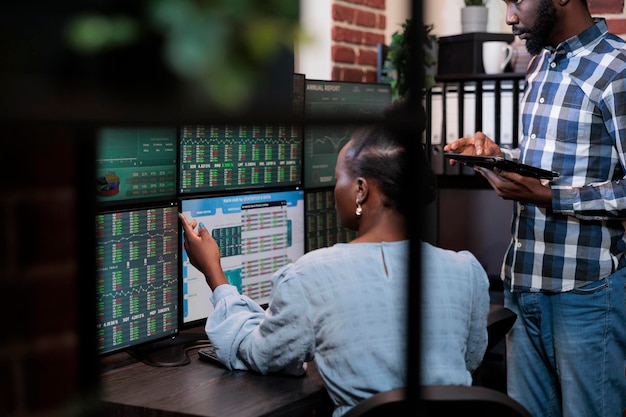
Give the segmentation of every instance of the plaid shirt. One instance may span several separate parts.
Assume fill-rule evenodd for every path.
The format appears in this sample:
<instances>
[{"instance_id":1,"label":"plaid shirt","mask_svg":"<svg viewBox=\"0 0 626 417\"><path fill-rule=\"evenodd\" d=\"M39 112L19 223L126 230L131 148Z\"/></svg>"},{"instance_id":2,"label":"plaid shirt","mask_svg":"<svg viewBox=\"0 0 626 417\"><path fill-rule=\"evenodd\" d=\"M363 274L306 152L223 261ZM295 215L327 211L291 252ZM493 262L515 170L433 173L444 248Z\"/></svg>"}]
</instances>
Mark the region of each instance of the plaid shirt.
<instances>
[{"instance_id":1,"label":"plaid shirt","mask_svg":"<svg viewBox=\"0 0 626 417\"><path fill-rule=\"evenodd\" d=\"M564 292L600 280L626 265L626 238L625 234L626 202L626 42L609 33L604 19L596 17L594 26L533 58L528 70L522 103L519 158L524 163L560 172L560 176L551 181L552 209L547 209L523 202L516 202L512 225L512 240L505 257L502 274L513 290Z\"/></svg>"}]
</instances>

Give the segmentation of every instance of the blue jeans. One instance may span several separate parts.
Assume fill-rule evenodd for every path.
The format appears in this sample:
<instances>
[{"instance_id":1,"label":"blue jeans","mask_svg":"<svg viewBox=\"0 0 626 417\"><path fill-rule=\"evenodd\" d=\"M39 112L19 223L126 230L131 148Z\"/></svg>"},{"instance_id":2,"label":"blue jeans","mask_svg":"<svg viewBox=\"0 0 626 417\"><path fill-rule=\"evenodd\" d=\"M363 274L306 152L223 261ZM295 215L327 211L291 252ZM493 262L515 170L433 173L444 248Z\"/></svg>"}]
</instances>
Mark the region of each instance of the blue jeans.
<instances>
[{"instance_id":1,"label":"blue jeans","mask_svg":"<svg viewBox=\"0 0 626 417\"><path fill-rule=\"evenodd\" d=\"M506 338L507 366L507 390L509 395L527 408L534 417L622 417L626 404L626 271L621 269L603 280L569 292L555 294L523 292L510 293L510 288L505 287L504 304L519 316Z\"/></svg>"}]
</instances>

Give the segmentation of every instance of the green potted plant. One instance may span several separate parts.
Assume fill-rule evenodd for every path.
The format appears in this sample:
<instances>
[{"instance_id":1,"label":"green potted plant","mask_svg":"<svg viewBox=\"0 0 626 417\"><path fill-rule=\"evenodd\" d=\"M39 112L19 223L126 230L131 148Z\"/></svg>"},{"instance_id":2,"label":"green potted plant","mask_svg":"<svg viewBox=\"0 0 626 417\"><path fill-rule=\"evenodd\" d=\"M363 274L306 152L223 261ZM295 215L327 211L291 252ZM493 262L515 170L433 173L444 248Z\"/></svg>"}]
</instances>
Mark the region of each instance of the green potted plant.
<instances>
[{"instance_id":1,"label":"green potted plant","mask_svg":"<svg viewBox=\"0 0 626 417\"><path fill-rule=\"evenodd\" d=\"M464 0L465 7L461 8L461 19L462 33L482 32L486 32L486 30L488 19L488 9L486 5L487 0Z\"/></svg>"},{"instance_id":2,"label":"green potted plant","mask_svg":"<svg viewBox=\"0 0 626 417\"><path fill-rule=\"evenodd\" d=\"M410 39L409 33L413 28L411 20L407 19L402 25L402 30L395 32L392 36L388 51L383 64L383 71L382 82L390 84L394 98L404 97L409 89L407 74L409 63L410 48L407 39ZM423 61L424 69L424 74L423 87L426 89L432 88L435 84L435 79L438 49L438 37L432 34L433 25L420 25L420 32L417 37L421 39L424 52L424 57Z\"/></svg>"}]
</instances>

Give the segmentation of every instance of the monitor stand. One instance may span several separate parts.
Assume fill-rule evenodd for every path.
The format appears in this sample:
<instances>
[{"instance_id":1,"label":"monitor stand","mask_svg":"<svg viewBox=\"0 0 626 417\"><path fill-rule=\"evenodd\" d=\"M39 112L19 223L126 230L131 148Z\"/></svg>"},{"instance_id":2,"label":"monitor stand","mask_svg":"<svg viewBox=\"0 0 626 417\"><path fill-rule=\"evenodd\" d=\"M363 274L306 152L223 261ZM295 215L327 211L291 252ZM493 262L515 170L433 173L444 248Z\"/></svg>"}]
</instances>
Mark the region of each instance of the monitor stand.
<instances>
[{"instance_id":1,"label":"monitor stand","mask_svg":"<svg viewBox=\"0 0 626 417\"><path fill-rule=\"evenodd\" d=\"M209 342L205 335L199 334L181 334L172 338L126 349L128 353L145 364L158 367L170 367L186 365L190 363L190 359L187 350L201 341Z\"/></svg>"}]
</instances>

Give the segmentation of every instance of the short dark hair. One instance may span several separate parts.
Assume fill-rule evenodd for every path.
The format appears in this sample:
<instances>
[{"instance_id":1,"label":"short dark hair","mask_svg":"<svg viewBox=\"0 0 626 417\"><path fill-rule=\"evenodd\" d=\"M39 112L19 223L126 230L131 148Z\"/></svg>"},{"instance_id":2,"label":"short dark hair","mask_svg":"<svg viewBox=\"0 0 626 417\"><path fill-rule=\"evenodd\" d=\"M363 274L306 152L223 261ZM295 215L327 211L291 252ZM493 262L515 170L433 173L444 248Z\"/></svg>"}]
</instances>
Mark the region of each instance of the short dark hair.
<instances>
[{"instance_id":1,"label":"short dark hair","mask_svg":"<svg viewBox=\"0 0 626 417\"><path fill-rule=\"evenodd\" d=\"M406 212L416 199L423 206L433 201L436 196L436 178L427 159L421 139L424 128L425 115L422 107L412 108L402 99L397 99L385 109L385 118L382 123L364 126L355 130L345 155L346 165L353 175L365 177L376 182L384 196L383 203L386 207L394 207L400 211ZM418 170L418 184L411 181L415 176L411 170Z\"/></svg>"}]
</instances>

